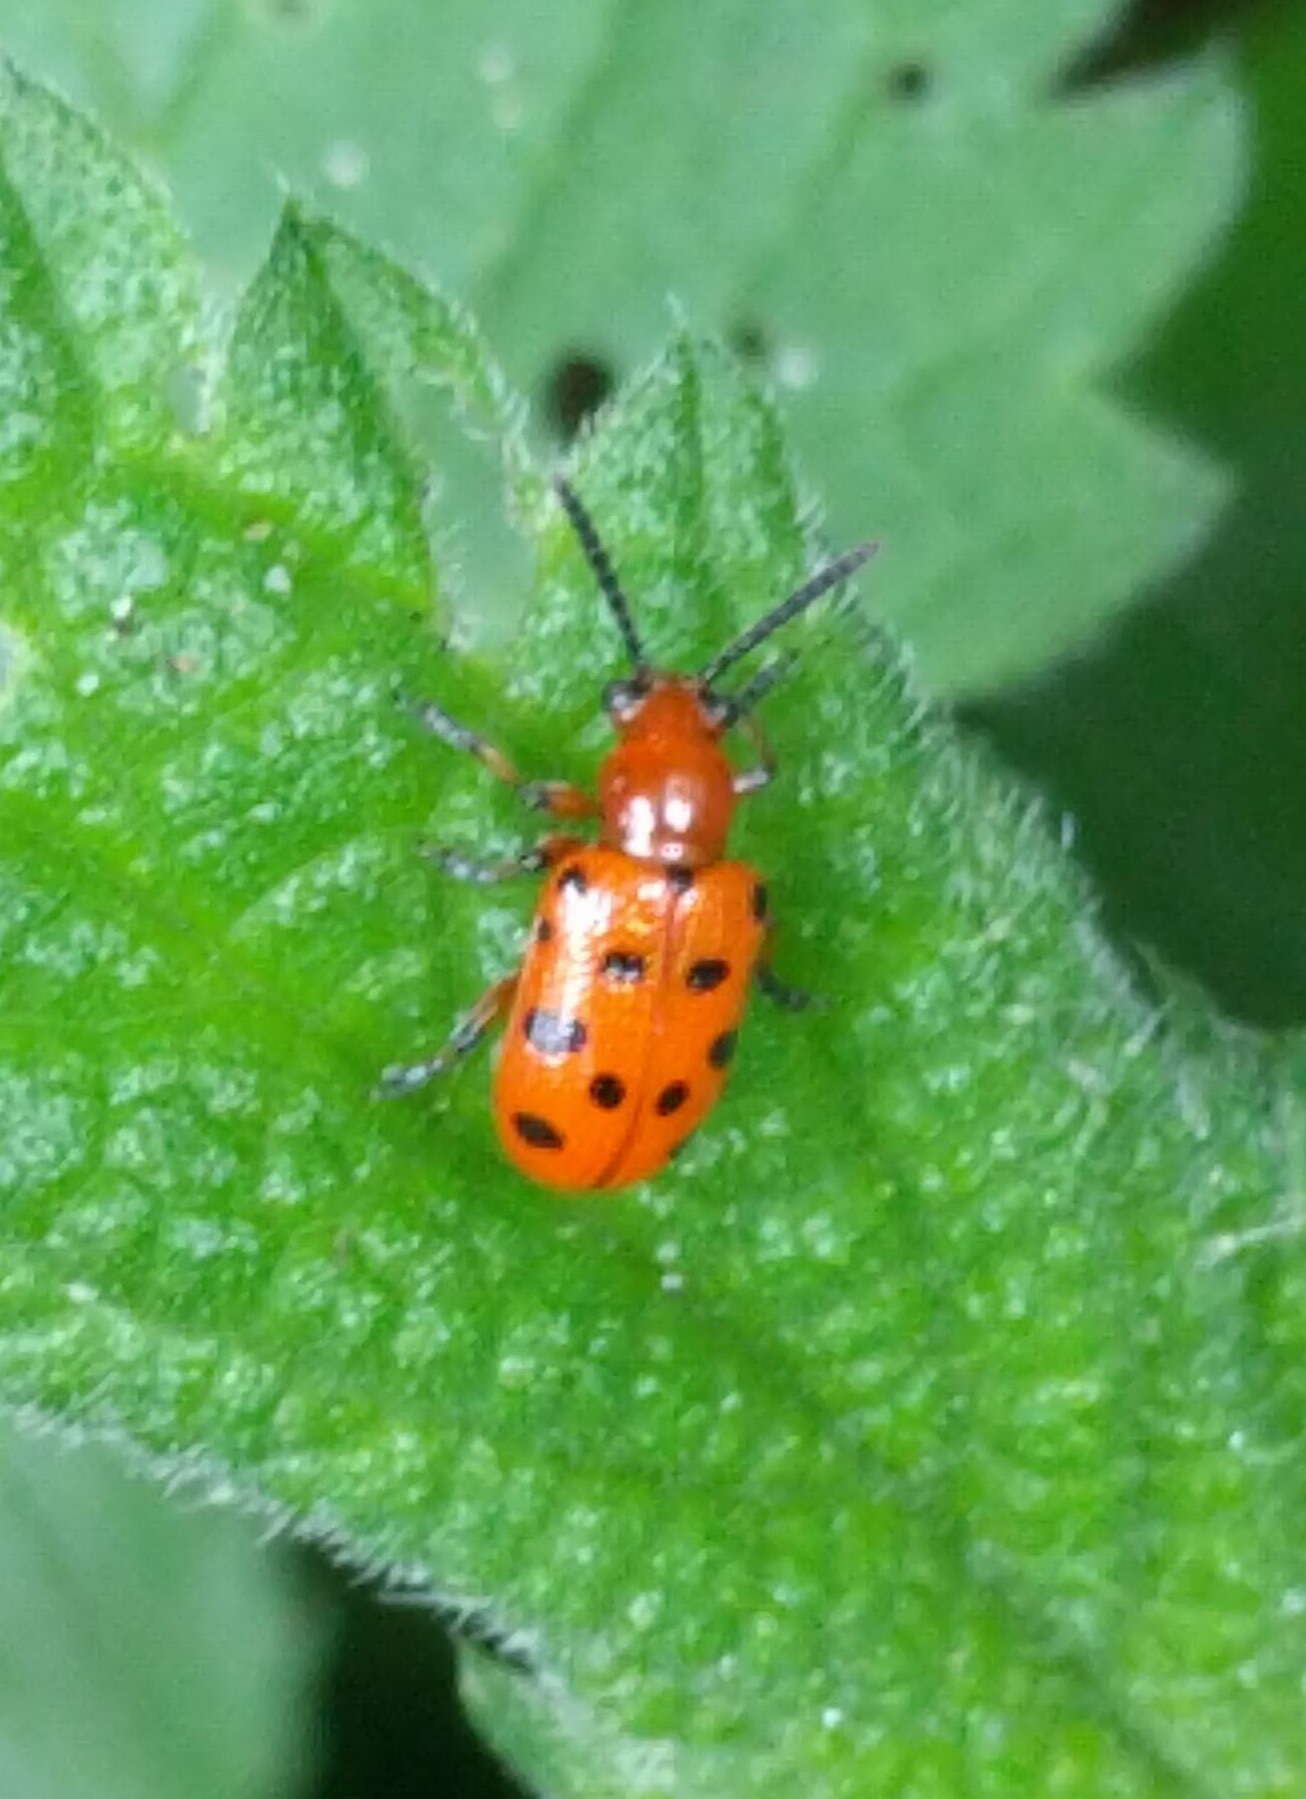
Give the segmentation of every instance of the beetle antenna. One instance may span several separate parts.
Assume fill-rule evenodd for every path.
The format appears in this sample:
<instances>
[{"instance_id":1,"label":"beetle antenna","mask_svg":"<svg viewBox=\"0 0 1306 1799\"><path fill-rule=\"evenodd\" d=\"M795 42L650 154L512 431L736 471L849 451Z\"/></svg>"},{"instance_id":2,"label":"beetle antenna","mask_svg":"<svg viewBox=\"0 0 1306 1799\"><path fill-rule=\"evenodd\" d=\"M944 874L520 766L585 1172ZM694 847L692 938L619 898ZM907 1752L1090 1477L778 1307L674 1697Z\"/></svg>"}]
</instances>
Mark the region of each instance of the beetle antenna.
<instances>
[{"instance_id":1,"label":"beetle antenna","mask_svg":"<svg viewBox=\"0 0 1306 1799\"><path fill-rule=\"evenodd\" d=\"M799 660L797 652L789 651L774 659L757 672L737 693L723 697L723 727L731 728L743 718L781 681L787 677Z\"/></svg>"},{"instance_id":2,"label":"beetle antenna","mask_svg":"<svg viewBox=\"0 0 1306 1799\"><path fill-rule=\"evenodd\" d=\"M729 643L702 669L699 679L710 689L725 670L827 592L850 576L874 554L879 546L874 542L866 542L847 552L821 568L787 598Z\"/></svg>"},{"instance_id":3,"label":"beetle antenna","mask_svg":"<svg viewBox=\"0 0 1306 1799\"><path fill-rule=\"evenodd\" d=\"M576 492L563 476L555 475L553 481L555 491L572 525L595 578L613 614L635 669L642 670L647 666L644 650L634 626L629 604L593 522Z\"/></svg>"}]
</instances>

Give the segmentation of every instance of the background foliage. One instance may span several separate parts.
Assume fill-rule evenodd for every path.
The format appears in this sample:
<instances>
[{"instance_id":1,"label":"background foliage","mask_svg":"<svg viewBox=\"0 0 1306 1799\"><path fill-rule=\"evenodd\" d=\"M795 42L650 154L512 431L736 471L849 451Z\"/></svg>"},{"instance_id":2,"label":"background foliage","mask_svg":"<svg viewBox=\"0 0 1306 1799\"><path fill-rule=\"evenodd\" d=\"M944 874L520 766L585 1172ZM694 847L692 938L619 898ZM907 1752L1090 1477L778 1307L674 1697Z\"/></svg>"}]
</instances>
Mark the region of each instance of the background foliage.
<instances>
[{"instance_id":1,"label":"background foliage","mask_svg":"<svg viewBox=\"0 0 1306 1799\"><path fill-rule=\"evenodd\" d=\"M1152 349L1126 373L1127 389L1200 436L1236 475L1235 497L1208 545L1158 587L1118 630L1042 680L976 714L1010 754L1067 803L1082 823L1081 851L1089 858L1123 930L1160 945L1168 958L1198 974L1230 1012L1280 1026L1306 1015L1306 947L1301 900L1306 869L1306 748L1301 697L1306 671L1300 597L1306 588L1306 528L1300 501L1306 409L1306 355L1296 321L1301 247L1306 240L1306 193L1298 176L1306 151L1306 19L1296 7L1254 13L1243 30L1239 68L1254 105L1255 160L1247 205L1218 259L1186 297Z\"/></svg>"},{"instance_id":2,"label":"background foliage","mask_svg":"<svg viewBox=\"0 0 1306 1799\"><path fill-rule=\"evenodd\" d=\"M218 286L232 291L259 262L275 213L277 168L475 299L516 376L547 401L567 363L630 370L666 328L661 295L670 284L698 318L716 320L785 385L806 464L846 528L866 528L864 491L902 548L878 595L910 631L936 683L983 683L1033 664L1130 599L1196 538L1234 476L1239 492L1211 548L1103 645L1018 696L987 700L973 715L1074 806L1124 932L1140 932L1216 984L1231 1008L1284 1019L1301 1015L1300 787L1265 770L1300 768L1297 459L1303 360L1290 323L1301 200L1292 180L1303 77L1301 27L1270 18L1250 29L1242 62L1259 121L1253 202L1223 256L1125 385L1187 427L1186 448L1099 406L1089 386L1175 294L1236 194L1236 147L1216 70L1180 85L1168 112L1112 102L1103 116L1123 158L1104 203L1110 250L1100 267L1140 279L1089 289L1081 312L1057 312L1055 294L1084 292L1077 234L1037 217L1018 251L996 238L997 262L1036 277L1002 318L1010 352L937 364L958 339L956 313L920 314L939 405L906 362L887 375L862 348L902 336L894 314L929 289L930 257L954 252L964 211L910 218L873 277L883 317L871 320L858 220L884 216L881 156L858 175L860 132L881 151L905 131L918 169L923 131L985 173L982 217L1011 205L1000 183L1009 139L1011 193L1027 198L1031 160L1056 172L1042 95L1100 20L1087 9L1047 9L1051 33L1042 43L1019 9L969 9L979 48L882 17L869 61L859 8L796 70L781 25L756 78L781 65L786 88L749 109L778 128L723 147L701 92L644 74L675 64L686 22L575 8L568 28L531 36L531 8L493 43L450 10L437 47L414 43L409 29L376 33L346 6L203 7L22 10L0 27L36 69L57 74L166 170ZM402 399L415 439L438 458L445 482L438 529L457 523L462 605L523 590L524 564L508 533L478 530L495 477L420 395ZM1158 179L1160 213L1119 205L1133 178L1128 122L1137 111L1162 120L1160 144L1211 175L1205 186ZM423 537L397 468L387 542L349 550L354 571L404 570L404 530ZM469 1677L492 1725L510 1744L531 1738L507 1673L479 1665ZM953 71L1001 68L1009 91L958 135ZM1083 485L1080 511L1024 509L1018 540L1003 537L1004 506L1031 481L1063 493L1072 476ZM725 11L702 60L704 94L744 80ZM707 161L719 210L688 223L678 184ZM1139 494L1132 535L1102 534L1117 493ZM978 546L1000 545L990 567L957 557L960 517ZM874 72L873 101L859 110L843 80L846 68ZM284 235L271 291L284 303L297 249ZM476 67L477 81L451 80L433 106L430 70ZM236 428L270 414L264 386L242 416L237 357ZM1121 310L1114 337L1083 341L1103 320L1104 290ZM1033 416L1012 376L1014 362L1036 369ZM791 164L826 178L794 194L784 184ZM697 578L701 551L691 530L680 566ZM1064 472L1045 476L1052 442L1068 444ZM1066 370L1066 393L1051 397L1047 358ZM784 145L786 163L759 180L770 145ZM256 306L246 313L247 342L269 323ZM308 471L293 505L312 505L316 477ZM648 548L646 577L656 607L657 555ZM1154 165L1157 149L1143 138L1131 154ZM675 156L647 156L650 129ZM577 1741L592 1751L596 1726L581 1720ZM639 1774L608 1749L629 1790ZM949 469L943 454L958 443L968 459ZM1266 1766L1248 1791L1276 1790ZM904 485L919 460L933 479ZM230 477L268 484L246 464Z\"/></svg>"}]
</instances>

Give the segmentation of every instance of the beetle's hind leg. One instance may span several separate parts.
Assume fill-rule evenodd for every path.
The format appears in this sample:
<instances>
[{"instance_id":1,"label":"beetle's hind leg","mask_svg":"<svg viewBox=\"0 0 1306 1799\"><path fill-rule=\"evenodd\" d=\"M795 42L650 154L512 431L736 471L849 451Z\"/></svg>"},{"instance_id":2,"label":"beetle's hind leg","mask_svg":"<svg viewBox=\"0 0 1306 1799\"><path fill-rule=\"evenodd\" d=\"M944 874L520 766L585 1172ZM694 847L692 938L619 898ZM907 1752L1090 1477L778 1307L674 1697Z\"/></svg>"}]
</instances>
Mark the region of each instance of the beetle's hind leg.
<instances>
[{"instance_id":1,"label":"beetle's hind leg","mask_svg":"<svg viewBox=\"0 0 1306 1799\"><path fill-rule=\"evenodd\" d=\"M459 1020L443 1047L429 1058L409 1065L393 1065L383 1070L373 1096L381 1098L399 1097L415 1091L429 1081L441 1076L476 1047L492 1027L507 1015L516 991L518 976L514 974L493 984L467 1014Z\"/></svg>"},{"instance_id":2,"label":"beetle's hind leg","mask_svg":"<svg viewBox=\"0 0 1306 1799\"><path fill-rule=\"evenodd\" d=\"M776 975L772 963L771 952L774 939L774 925L768 924L763 948L754 969L754 979L759 990L771 1001L782 1009L795 1012L810 1009L818 1011L828 1010L830 1003L829 999L789 984Z\"/></svg>"},{"instance_id":3,"label":"beetle's hind leg","mask_svg":"<svg viewBox=\"0 0 1306 1799\"><path fill-rule=\"evenodd\" d=\"M795 1011L824 1007L828 1002L806 990L786 983L776 975L769 961L758 961L755 970L755 979L758 989L770 1000L784 1010Z\"/></svg>"},{"instance_id":4,"label":"beetle's hind leg","mask_svg":"<svg viewBox=\"0 0 1306 1799\"><path fill-rule=\"evenodd\" d=\"M504 752L473 730L459 723L434 702L427 701L414 707L414 715L422 728L452 747L473 755L497 779L515 790L527 806L559 818L580 818L593 815L597 810L596 800L582 789L565 781L527 781Z\"/></svg>"},{"instance_id":5,"label":"beetle's hind leg","mask_svg":"<svg viewBox=\"0 0 1306 1799\"><path fill-rule=\"evenodd\" d=\"M549 868L571 851L585 847L581 840L569 836L552 834L518 855L496 862L488 862L467 856L460 850L438 845L423 845L421 853L445 873L458 880L478 885L488 885L528 874L539 873Z\"/></svg>"}]
</instances>

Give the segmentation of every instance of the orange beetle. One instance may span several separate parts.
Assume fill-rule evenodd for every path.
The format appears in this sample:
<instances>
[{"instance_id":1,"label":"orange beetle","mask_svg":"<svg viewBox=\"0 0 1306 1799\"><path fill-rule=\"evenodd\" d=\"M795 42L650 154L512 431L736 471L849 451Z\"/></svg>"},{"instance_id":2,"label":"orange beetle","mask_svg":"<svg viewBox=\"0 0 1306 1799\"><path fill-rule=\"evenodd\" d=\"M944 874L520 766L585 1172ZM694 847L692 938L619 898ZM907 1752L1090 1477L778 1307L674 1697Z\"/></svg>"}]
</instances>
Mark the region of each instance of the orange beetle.
<instances>
[{"instance_id":1,"label":"orange beetle","mask_svg":"<svg viewBox=\"0 0 1306 1799\"><path fill-rule=\"evenodd\" d=\"M770 925L766 887L751 866L723 859L735 803L770 782L776 766L751 710L791 665L792 656L768 663L733 696L719 693L715 684L729 667L863 564L876 546L864 543L826 566L717 654L698 676L651 670L611 563L577 494L560 478L554 485L625 642L634 673L607 686L602 699L619 739L600 769L598 800L564 782L528 783L501 752L430 703L418 711L423 725L450 745L470 752L532 805L564 820L599 814L599 844L557 833L506 865L476 864L455 851L435 850L432 857L452 876L483 883L532 870L549 871L520 969L488 990L439 1053L421 1062L384 1071L380 1092L405 1094L444 1072L506 1015L507 1031L495 1079L493 1111L508 1159L534 1181L565 1190L617 1188L652 1175L677 1151L722 1093L751 977L777 1002L796 1008L808 1000L776 979L764 954ZM737 725L750 732L759 761L735 771L722 749L722 736Z\"/></svg>"}]
</instances>

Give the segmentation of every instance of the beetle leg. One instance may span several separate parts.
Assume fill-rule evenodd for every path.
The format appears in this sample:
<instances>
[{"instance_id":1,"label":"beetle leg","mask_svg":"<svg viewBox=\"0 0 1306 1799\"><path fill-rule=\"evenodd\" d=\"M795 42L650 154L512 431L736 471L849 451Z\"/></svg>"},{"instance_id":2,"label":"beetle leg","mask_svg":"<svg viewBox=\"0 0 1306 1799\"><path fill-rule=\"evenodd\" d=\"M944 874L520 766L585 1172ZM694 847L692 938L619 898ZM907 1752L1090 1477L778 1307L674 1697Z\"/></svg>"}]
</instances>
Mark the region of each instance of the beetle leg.
<instances>
[{"instance_id":1,"label":"beetle leg","mask_svg":"<svg viewBox=\"0 0 1306 1799\"><path fill-rule=\"evenodd\" d=\"M739 721L739 729L750 738L757 758L756 766L734 773L732 783L733 791L738 798L751 795L770 784L777 772L777 763L775 755L759 720L751 715L747 715Z\"/></svg>"},{"instance_id":2,"label":"beetle leg","mask_svg":"<svg viewBox=\"0 0 1306 1799\"><path fill-rule=\"evenodd\" d=\"M765 943L754 970L754 978L759 989L770 1000L784 1010L799 1011L807 1009L827 1010L831 1002L826 998L786 983L775 974L771 958L771 948L774 938L774 926L768 926Z\"/></svg>"},{"instance_id":3,"label":"beetle leg","mask_svg":"<svg viewBox=\"0 0 1306 1799\"><path fill-rule=\"evenodd\" d=\"M774 1003L786 1010L797 1011L824 1003L811 993L782 981L775 973L769 961L758 961L755 970L755 978L758 988Z\"/></svg>"},{"instance_id":4,"label":"beetle leg","mask_svg":"<svg viewBox=\"0 0 1306 1799\"><path fill-rule=\"evenodd\" d=\"M775 769L764 765L758 765L748 769L734 772L732 780L732 788L736 797L746 797L755 793L768 786L774 777Z\"/></svg>"},{"instance_id":5,"label":"beetle leg","mask_svg":"<svg viewBox=\"0 0 1306 1799\"><path fill-rule=\"evenodd\" d=\"M400 1097L414 1091L432 1079L440 1077L476 1047L493 1025L505 1018L514 998L519 976L513 974L493 984L470 1011L460 1019L443 1047L430 1058L408 1065L392 1065L383 1070L373 1094L378 1098Z\"/></svg>"},{"instance_id":6,"label":"beetle leg","mask_svg":"<svg viewBox=\"0 0 1306 1799\"><path fill-rule=\"evenodd\" d=\"M571 851L584 847L582 841L571 836L551 834L532 847L515 856L499 862L484 862L467 856L459 850L437 845L424 845L421 853L445 873L456 879L478 885L486 885L547 869Z\"/></svg>"},{"instance_id":7,"label":"beetle leg","mask_svg":"<svg viewBox=\"0 0 1306 1799\"><path fill-rule=\"evenodd\" d=\"M452 747L473 755L497 779L514 788L528 806L556 817L574 818L592 815L598 808L592 797L571 783L559 781L526 781L507 755L472 729L459 723L436 704L428 701L414 708L416 719L422 728Z\"/></svg>"},{"instance_id":8,"label":"beetle leg","mask_svg":"<svg viewBox=\"0 0 1306 1799\"><path fill-rule=\"evenodd\" d=\"M522 777L510 759L494 745L471 729L459 723L433 701L418 703L413 709L416 720L422 728L450 746L473 755L499 780L515 787L521 785Z\"/></svg>"},{"instance_id":9,"label":"beetle leg","mask_svg":"<svg viewBox=\"0 0 1306 1799\"><path fill-rule=\"evenodd\" d=\"M555 818L576 819L595 815L599 811L597 800L583 789L564 781L547 780L522 783L518 789L519 797L531 809L547 813Z\"/></svg>"}]
</instances>

